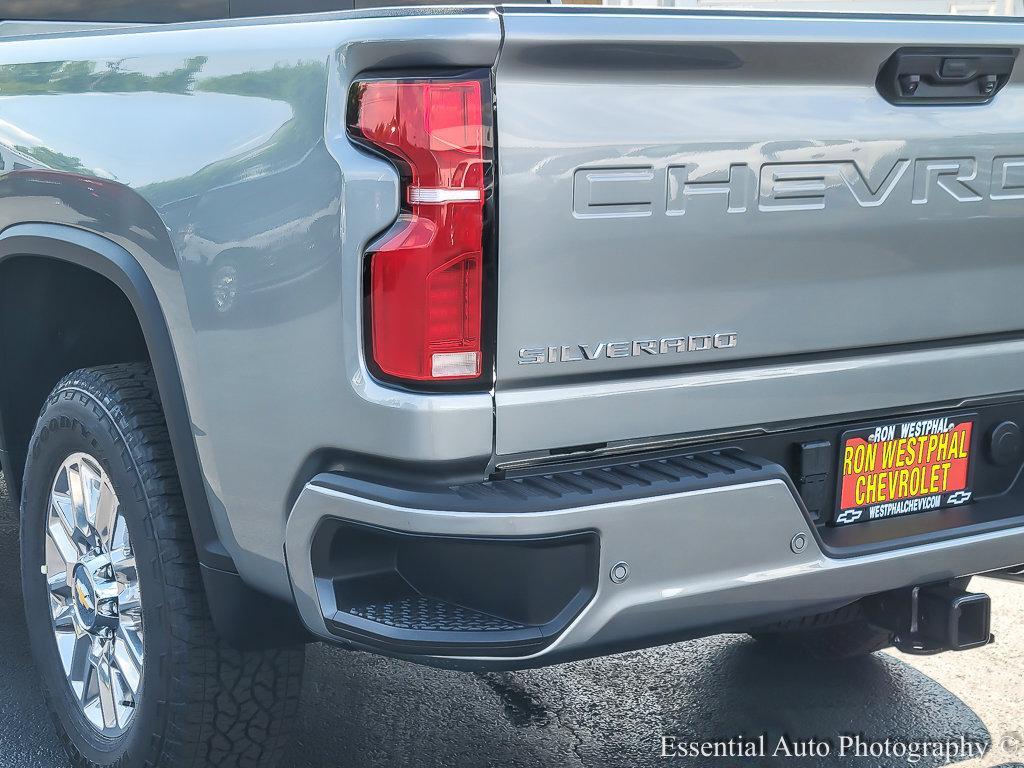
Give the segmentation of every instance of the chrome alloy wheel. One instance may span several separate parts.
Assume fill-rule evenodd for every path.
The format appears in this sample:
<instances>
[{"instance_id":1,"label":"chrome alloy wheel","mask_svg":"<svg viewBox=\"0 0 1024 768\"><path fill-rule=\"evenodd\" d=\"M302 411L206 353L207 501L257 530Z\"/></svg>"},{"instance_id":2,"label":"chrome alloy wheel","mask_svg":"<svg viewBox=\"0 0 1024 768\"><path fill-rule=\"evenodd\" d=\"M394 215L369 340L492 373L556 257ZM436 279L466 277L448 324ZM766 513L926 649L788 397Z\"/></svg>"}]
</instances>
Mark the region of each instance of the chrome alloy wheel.
<instances>
[{"instance_id":1,"label":"chrome alloy wheel","mask_svg":"<svg viewBox=\"0 0 1024 768\"><path fill-rule=\"evenodd\" d=\"M48 581L50 609L54 634L66 679L87 720L103 736L114 737L124 733L133 719L142 685L144 646L140 588L134 553L119 502L108 477L97 460L85 453L74 453L62 463L53 481L48 509L45 564L42 569Z\"/></svg>"}]
</instances>

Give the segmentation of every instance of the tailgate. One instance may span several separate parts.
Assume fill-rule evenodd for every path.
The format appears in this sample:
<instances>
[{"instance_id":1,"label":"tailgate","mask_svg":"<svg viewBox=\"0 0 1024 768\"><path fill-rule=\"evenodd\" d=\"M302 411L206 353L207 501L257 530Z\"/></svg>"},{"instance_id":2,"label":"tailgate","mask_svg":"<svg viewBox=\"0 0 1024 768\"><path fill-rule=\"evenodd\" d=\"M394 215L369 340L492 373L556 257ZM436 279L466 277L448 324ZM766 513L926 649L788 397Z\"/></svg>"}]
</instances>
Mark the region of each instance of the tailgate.
<instances>
[{"instance_id":1,"label":"tailgate","mask_svg":"<svg viewBox=\"0 0 1024 768\"><path fill-rule=\"evenodd\" d=\"M975 20L699 14L570 8L505 10L505 42L497 66L499 259L497 365L497 437L499 454L697 432L965 397L1020 387L1021 359L1013 334L1024 329L1020 291L1024 281L1024 68L1020 61L989 103L962 103L953 98L898 104L882 96L875 81L894 54L933 56L938 67L947 59L1008 54L1012 64L1024 35L1020 24ZM938 375L956 361L974 369Z\"/></svg>"}]
</instances>

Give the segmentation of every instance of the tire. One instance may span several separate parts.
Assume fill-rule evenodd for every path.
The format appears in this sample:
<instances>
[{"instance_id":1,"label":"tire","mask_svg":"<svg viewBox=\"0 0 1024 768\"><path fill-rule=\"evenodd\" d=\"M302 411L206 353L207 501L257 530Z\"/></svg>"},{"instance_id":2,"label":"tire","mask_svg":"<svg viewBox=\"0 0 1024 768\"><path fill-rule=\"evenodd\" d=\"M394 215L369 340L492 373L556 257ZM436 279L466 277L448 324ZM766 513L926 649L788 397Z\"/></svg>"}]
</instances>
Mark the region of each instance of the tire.
<instances>
[{"instance_id":1,"label":"tire","mask_svg":"<svg viewBox=\"0 0 1024 768\"><path fill-rule=\"evenodd\" d=\"M853 604L834 611L772 625L749 632L752 637L766 647L805 654L819 660L853 659L870 655L893 646L894 634L873 625L864 618L860 606Z\"/></svg>"},{"instance_id":2,"label":"tire","mask_svg":"<svg viewBox=\"0 0 1024 768\"><path fill-rule=\"evenodd\" d=\"M218 638L211 619L156 386L148 364L127 364L85 369L71 373L58 384L44 406L32 438L24 476L21 510L22 580L30 641L44 696L59 737L74 766L130 768L270 768L281 756L298 703L304 659L303 646L247 653L233 649ZM92 505L74 503L72 485L81 476L91 491Z\"/></svg>"}]
</instances>

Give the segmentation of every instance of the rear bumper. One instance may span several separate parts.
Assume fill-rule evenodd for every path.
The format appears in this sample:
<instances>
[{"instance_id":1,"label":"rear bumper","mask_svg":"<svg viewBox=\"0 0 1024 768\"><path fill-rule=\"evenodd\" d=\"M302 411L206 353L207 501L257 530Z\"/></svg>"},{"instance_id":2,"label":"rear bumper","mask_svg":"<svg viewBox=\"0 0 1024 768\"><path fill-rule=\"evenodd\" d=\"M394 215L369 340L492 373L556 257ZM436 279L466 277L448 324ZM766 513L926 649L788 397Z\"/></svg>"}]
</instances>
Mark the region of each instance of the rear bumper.
<instances>
[{"instance_id":1,"label":"rear bumper","mask_svg":"<svg viewBox=\"0 0 1024 768\"><path fill-rule=\"evenodd\" d=\"M840 557L823 543L783 468L739 451L644 461L534 478L424 492L398 491L333 475L319 475L303 488L287 525L287 556L297 604L305 625L319 637L433 664L477 669L535 666L746 628L784 618L829 610L869 594L1013 566L1024 561L1024 519L1004 519L999 528L963 528L957 536L899 548ZM452 624L451 613L435 605L403 625L401 609L382 611L375 589L417 570L402 561L426 560L427 573L443 573L462 565L447 554L429 555L436 542L475 542L485 551L474 574L458 573L457 582L514 596L521 577L501 552L502 545L560 547L570 535L596 545L574 550L574 567L556 573L535 559L523 562L522 590L561 591L566 605L524 622L519 604L516 622ZM346 536L356 552L395 539L378 561L340 569L331 558L344 550ZM441 604L454 587L441 581L429 588ZM611 578L618 563L629 565L626 580ZM411 542L419 557L405 558L402 542ZM601 487L600 478L617 478L622 488ZM360 600L377 605L371 612L355 604Z\"/></svg>"}]
</instances>

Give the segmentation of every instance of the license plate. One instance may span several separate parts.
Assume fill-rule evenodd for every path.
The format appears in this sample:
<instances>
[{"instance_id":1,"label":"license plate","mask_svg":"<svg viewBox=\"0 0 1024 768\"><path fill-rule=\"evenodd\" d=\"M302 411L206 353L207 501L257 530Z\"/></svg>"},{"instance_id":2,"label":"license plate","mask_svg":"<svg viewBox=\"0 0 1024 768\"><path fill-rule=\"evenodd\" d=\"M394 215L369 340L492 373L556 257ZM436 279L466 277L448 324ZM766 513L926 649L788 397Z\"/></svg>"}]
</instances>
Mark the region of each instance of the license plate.
<instances>
[{"instance_id":1,"label":"license plate","mask_svg":"<svg viewBox=\"0 0 1024 768\"><path fill-rule=\"evenodd\" d=\"M974 423L974 414L888 422L865 428L845 432L840 441L837 499L833 524L838 526L896 517L967 504L972 497L971 478Z\"/></svg>"}]
</instances>

